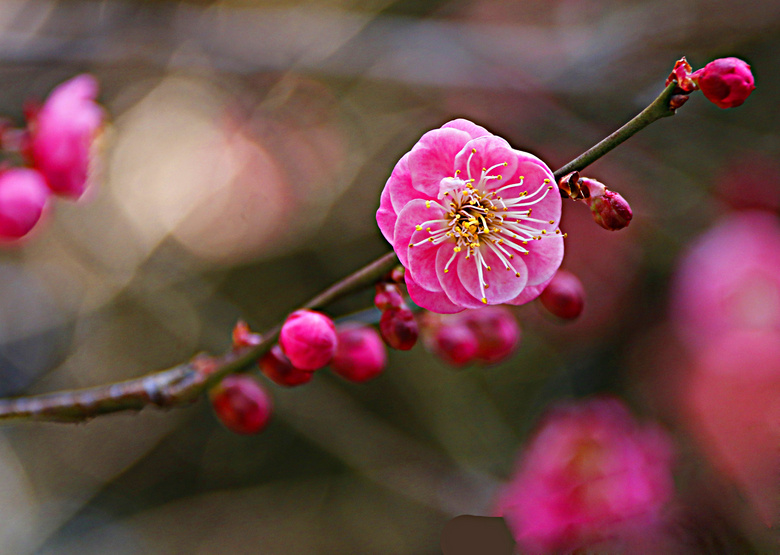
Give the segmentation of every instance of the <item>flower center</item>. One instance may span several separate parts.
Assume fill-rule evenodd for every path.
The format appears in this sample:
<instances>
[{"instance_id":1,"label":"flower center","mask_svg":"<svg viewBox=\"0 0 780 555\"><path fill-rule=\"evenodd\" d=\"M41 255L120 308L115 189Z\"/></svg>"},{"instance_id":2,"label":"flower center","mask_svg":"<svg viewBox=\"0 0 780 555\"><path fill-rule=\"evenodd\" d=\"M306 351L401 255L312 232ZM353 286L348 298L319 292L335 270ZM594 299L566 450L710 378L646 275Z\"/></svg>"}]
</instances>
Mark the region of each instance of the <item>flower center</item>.
<instances>
[{"instance_id":1,"label":"flower center","mask_svg":"<svg viewBox=\"0 0 780 555\"><path fill-rule=\"evenodd\" d=\"M426 207L436 204L446 212L445 218L433 219L417 225L416 231L427 230L429 237L409 246L413 247L429 242L436 244L447 242L454 243L453 252L443 270L446 274L461 252L467 260L473 258L479 278L482 302L487 304L485 291L489 286L485 273L493 270L485 261L485 255L489 252L495 255L503 264L506 270L513 271L518 279L522 275L514 269L509 261L514 258L514 253L529 254L528 241L561 235L560 228L546 230L545 226L555 224L555 220L541 220L532 216L533 206L543 200L553 188L548 178L531 194L526 189L512 198L503 198L500 193L513 189L509 194L514 194L518 187L524 187L525 178L521 176L518 181L488 191L488 186L493 180L502 180L502 175L490 175L492 171L508 164L504 162L482 169L478 178L471 175L471 160L477 149L473 149L467 163L467 179L462 179L459 169L453 177L447 177L441 180L438 201L426 201Z\"/></svg>"}]
</instances>

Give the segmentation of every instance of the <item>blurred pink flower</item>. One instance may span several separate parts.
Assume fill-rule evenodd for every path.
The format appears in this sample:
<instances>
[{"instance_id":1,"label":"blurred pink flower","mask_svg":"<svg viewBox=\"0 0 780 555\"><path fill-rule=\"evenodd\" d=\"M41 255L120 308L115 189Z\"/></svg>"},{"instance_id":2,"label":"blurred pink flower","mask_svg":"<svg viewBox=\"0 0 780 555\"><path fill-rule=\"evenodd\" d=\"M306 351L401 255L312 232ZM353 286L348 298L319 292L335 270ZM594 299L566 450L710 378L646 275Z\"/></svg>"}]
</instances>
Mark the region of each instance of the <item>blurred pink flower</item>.
<instances>
[{"instance_id":1,"label":"blurred pink flower","mask_svg":"<svg viewBox=\"0 0 780 555\"><path fill-rule=\"evenodd\" d=\"M25 168L0 169L0 239L12 240L20 238L28 234L40 219L42 215L50 194L42 175L38 171Z\"/></svg>"},{"instance_id":2,"label":"blurred pink flower","mask_svg":"<svg viewBox=\"0 0 780 555\"><path fill-rule=\"evenodd\" d=\"M103 111L95 101L98 91L98 83L92 75L82 74L56 87L40 109L31 116L29 154L32 163L44 176L51 190L58 194L76 199L80 197L86 188L89 171L92 145L103 123Z\"/></svg>"},{"instance_id":3,"label":"blurred pink flower","mask_svg":"<svg viewBox=\"0 0 780 555\"><path fill-rule=\"evenodd\" d=\"M678 332L690 346L707 348L725 334L737 330L780 330L780 222L776 216L767 212L753 211L731 215L694 242L680 264L673 287L672 308Z\"/></svg>"},{"instance_id":4,"label":"blurred pink flower","mask_svg":"<svg viewBox=\"0 0 780 555\"><path fill-rule=\"evenodd\" d=\"M719 337L697 353L694 363L680 389L680 404L686 424L715 468L735 483L753 508L767 526L780 524L780 332L776 331L734 331Z\"/></svg>"},{"instance_id":5,"label":"blurred pink flower","mask_svg":"<svg viewBox=\"0 0 780 555\"><path fill-rule=\"evenodd\" d=\"M563 241L559 227L561 199L553 183L553 174L543 162L531 154L515 150L503 139L464 119L458 119L427 133L396 165L381 195L377 221L384 236L391 243L406 271L405 277L410 296L419 305L434 312L452 313L489 304L524 304L539 295L542 285L552 277L563 258Z\"/></svg>"},{"instance_id":6,"label":"blurred pink flower","mask_svg":"<svg viewBox=\"0 0 780 555\"><path fill-rule=\"evenodd\" d=\"M640 426L620 402L613 399L597 399L582 403L572 403L553 410L546 418L522 456L512 481L500 492L496 514L503 516L523 552L532 553L567 552L623 538L634 533L647 533L659 522L662 510L673 494L671 471L672 450L669 438L656 426Z\"/></svg>"}]
</instances>

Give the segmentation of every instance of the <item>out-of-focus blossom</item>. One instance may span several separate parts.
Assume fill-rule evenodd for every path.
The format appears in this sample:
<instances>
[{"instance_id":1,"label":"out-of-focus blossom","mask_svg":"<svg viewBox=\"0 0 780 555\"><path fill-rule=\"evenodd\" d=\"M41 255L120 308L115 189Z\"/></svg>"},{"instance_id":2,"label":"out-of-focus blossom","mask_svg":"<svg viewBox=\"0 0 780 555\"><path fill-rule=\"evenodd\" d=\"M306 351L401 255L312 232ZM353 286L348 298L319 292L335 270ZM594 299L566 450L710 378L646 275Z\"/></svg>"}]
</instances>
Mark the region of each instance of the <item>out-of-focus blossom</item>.
<instances>
[{"instance_id":1,"label":"out-of-focus blossom","mask_svg":"<svg viewBox=\"0 0 780 555\"><path fill-rule=\"evenodd\" d=\"M92 75L82 74L56 87L40 109L33 114L29 123L30 131L29 156L33 165L44 175L51 190L57 194L76 199L82 195L87 185L93 144L103 124L103 111L95 101L98 91L98 83Z\"/></svg>"},{"instance_id":2,"label":"out-of-focus blossom","mask_svg":"<svg viewBox=\"0 0 780 555\"><path fill-rule=\"evenodd\" d=\"M732 208L741 210L752 209L760 209L772 211L780 211L780 163L775 156L759 151L736 152L715 178L715 189L717 196L728 204Z\"/></svg>"},{"instance_id":3,"label":"out-of-focus blossom","mask_svg":"<svg viewBox=\"0 0 780 555\"><path fill-rule=\"evenodd\" d=\"M387 362L386 348L379 334L374 328L359 324L349 324L337 328L338 345L331 366L336 373L348 380L356 382L363 382L375 378L383 372Z\"/></svg>"},{"instance_id":4,"label":"out-of-focus blossom","mask_svg":"<svg viewBox=\"0 0 780 555\"><path fill-rule=\"evenodd\" d=\"M678 331L690 346L706 348L730 332L741 330L774 330L780 332L780 221L773 214L757 211L747 211L731 215L695 241L679 266L673 289L672 308Z\"/></svg>"},{"instance_id":5,"label":"out-of-focus blossom","mask_svg":"<svg viewBox=\"0 0 780 555\"><path fill-rule=\"evenodd\" d=\"M312 379L314 372L301 369L294 367L282 350L281 346L277 344L272 347L269 351L262 356L258 362L259 367L263 374L276 383L288 387L293 387L307 383Z\"/></svg>"},{"instance_id":6,"label":"out-of-focus blossom","mask_svg":"<svg viewBox=\"0 0 780 555\"><path fill-rule=\"evenodd\" d=\"M253 434L262 431L266 426L271 416L272 408L271 398L258 382L250 376L244 375L232 375L225 378L209 392L213 408L218 418L227 428L236 433L243 434Z\"/></svg>"},{"instance_id":7,"label":"out-of-focus blossom","mask_svg":"<svg viewBox=\"0 0 780 555\"><path fill-rule=\"evenodd\" d=\"M563 270L559 270L544 290L540 296L540 300L543 306L554 315L560 318L569 320L577 318L581 314L584 307L584 301L585 295L584 288L579 278L570 272Z\"/></svg>"},{"instance_id":8,"label":"out-of-focus blossom","mask_svg":"<svg viewBox=\"0 0 780 555\"><path fill-rule=\"evenodd\" d=\"M605 185L594 179L584 177L581 181L583 186L587 188L589 196L583 200L590 208L595 222L605 229L613 231L622 229L629 225L633 215L631 208L627 201L617 192L607 189Z\"/></svg>"},{"instance_id":9,"label":"out-of-focus blossom","mask_svg":"<svg viewBox=\"0 0 780 555\"><path fill-rule=\"evenodd\" d=\"M678 403L683 411L684 421L715 468L736 484L755 512L767 526L780 524L780 330L752 330L734 332L720 336L706 348L696 353L692 367L682 384Z\"/></svg>"},{"instance_id":10,"label":"out-of-focus blossom","mask_svg":"<svg viewBox=\"0 0 780 555\"><path fill-rule=\"evenodd\" d=\"M539 295L537 286L550 279L560 264L563 256L563 241L559 227L561 200L553 182L553 174L545 164L533 155L512 149L505 140L466 120L458 119L427 133L396 165L382 193L377 218L380 229L395 251L406 270L405 277L410 296L420 306L439 313L452 313L489 304L524 304Z\"/></svg>"},{"instance_id":11,"label":"out-of-focus blossom","mask_svg":"<svg viewBox=\"0 0 780 555\"><path fill-rule=\"evenodd\" d=\"M50 196L50 192L41 174L35 170L23 168L0 169L0 239L11 240L20 238L28 234L40 219L47 202Z\"/></svg>"},{"instance_id":12,"label":"out-of-focus blossom","mask_svg":"<svg viewBox=\"0 0 780 555\"><path fill-rule=\"evenodd\" d=\"M405 304L399 308L391 308L383 311L380 319L379 326L382 337L389 347L399 350L410 350L417 342L419 331L419 327L412 311Z\"/></svg>"},{"instance_id":13,"label":"out-of-focus blossom","mask_svg":"<svg viewBox=\"0 0 780 555\"><path fill-rule=\"evenodd\" d=\"M319 312L306 309L302 309L294 312L287 318L281 329L279 342L284 353L295 367L304 370L313 371L323 367L329 363L335 354L337 343L337 337L334 323L329 317Z\"/></svg>"},{"instance_id":14,"label":"out-of-focus blossom","mask_svg":"<svg viewBox=\"0 0 780 555\"><path fill-rule=\"evenodd\" d=\"M696 83L706 98L721 108L731 108L741 106L755 88L754 79L749 65L742 60L732 57L717 59L709 63L705 67L694 72L691 77Z\"/></svg>"},{"instance_id":15,"label":"out-of-focus blossom","mask_svg":"<svg viewBox=\"0 0 780 555\"><path fill-rule=\"evenodd\" d=\"M520 327L514 315L505 307L487 307L480 309L468 310L458 314L437 316L432 315L425 320L424 330L426 347L445 361L456 366L462 366L474 362L489 364L500 362L509 356L517 349L521 335Z\"/></svg>"},{"instance_id":16,"label":"out-of-focus blossom","mask_svg":"<svg viewBox=\"0 0 780 555\"><path fill-rule=\"evenodd\" d=\"M658 427L638 424L619 401L611 399L597 399L582 403L574 403L560 407L549 414L521 457L516 473L500 494L496 510L497 514L504 517L523 553L546 553L569 552L590 547L603 542L624 540L633 534L650 535L661 520L663 507L673 495L671 470L672 450L670 440Z\"/></svg>"}]
</instances>

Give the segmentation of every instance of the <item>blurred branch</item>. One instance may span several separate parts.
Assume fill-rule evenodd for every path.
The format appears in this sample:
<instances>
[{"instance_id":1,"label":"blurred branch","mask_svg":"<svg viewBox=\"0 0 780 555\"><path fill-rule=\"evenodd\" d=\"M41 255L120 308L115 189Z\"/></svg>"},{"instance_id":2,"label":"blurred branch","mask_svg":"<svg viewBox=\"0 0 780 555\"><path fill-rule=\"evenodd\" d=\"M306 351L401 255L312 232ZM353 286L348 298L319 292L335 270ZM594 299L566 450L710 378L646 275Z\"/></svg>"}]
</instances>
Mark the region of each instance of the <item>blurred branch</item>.
<instances>
[{"instance_id":1,"label":"blurred branch","mask_svg":"<svg viewBox=\"0 0 780 555\"><path fill-rule=\"evenodd\" d=\"M197 355L189 361L171 368L151 373L143 377L98 387L11 399L0 399L0 420L22 420L68 422L86 421L98 415L128 410L139 411L147 406L169 408L189 404L198 398L202 393L228 375L245 370L256 362L277 340L281 327L281 323L263 333L259 344L250 348L229 351L221 356ZM648 107L622 127L574 160L553 173L557 179L572 171L583 169L656 120L675 114L669 103L678 85L673 81ZM335 284L303 305L302 308L317 308L325 306L339 298L373 283L390 270L397 261L395 253L390 252Z\"/></svg>"}]
</instances>

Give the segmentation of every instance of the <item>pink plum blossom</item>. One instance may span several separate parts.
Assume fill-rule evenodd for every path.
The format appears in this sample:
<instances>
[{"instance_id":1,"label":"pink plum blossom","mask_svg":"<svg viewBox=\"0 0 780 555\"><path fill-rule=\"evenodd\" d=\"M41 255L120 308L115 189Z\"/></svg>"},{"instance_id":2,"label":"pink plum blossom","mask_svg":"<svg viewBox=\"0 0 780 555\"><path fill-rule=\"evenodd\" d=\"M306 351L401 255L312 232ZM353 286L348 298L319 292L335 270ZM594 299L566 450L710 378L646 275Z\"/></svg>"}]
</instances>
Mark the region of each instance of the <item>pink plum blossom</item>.
<instances>
[{"instance_id":1,"label":"pink plum blossom","mask_svg":"<svg viewBox=\"0 0 780 555\"><path fill-rule=\"evenodd\" d=\"M283 351L293 366L301 370L314 371L323 367L329 363L335 354L337 345L337 336L334 323L329 317L322 313L306 309L300 309L288 316L281 329L279 343Z\"/></svg>"},{"instance_id":2,"label":"pink plum blossom","mask_svg":"<svg viewBox=\"0 0 780 555\"><path fill-rule=\"evenodd\" d=\"M587 402L573 403L554 409L544 421L522 456L512 481L500 492L496 513L505 519L523 553L546 553L569 552L590 547L605 541L619 539L635 533L647 533L660 522L662 510L673 494L671 471L672 450L670 440L658 427L638 424L619 401L612 399L596 399Z\"/></svg>"},{"instance_id":3,"label":"pink plum blossom","mask_svg":"<svg viewBox=\"0 0 780 555\"><path fill-rule=\"evenodd\" d=\"M41 174L36 170L24 168L11 168L0 170L0 239L11 240L20 238L28 234L40 219L50 196L50 192Z\"/></svg>"},{"instance_id":4,"label":"pink plum blossom","mask_svg":"<svg viewBox=\"0 0 780 555\"><path fill-rule=\"evenodd\" d=\"M426 133L396 165L381 195L377 221L384 236L390 242L404 267L407 287L412 300L423 308L440 313L453 313L490 304L523 304L535 298L560 265L563 255L563 238L559 228L561 202L551 170L537 157L514 149L503 139L464 119L457 119Z\"/></svg>"},{"instance_id":5,"label":"pink plum blossom","mask_svg":"<svg viewBox=\"0 0 780 555\"><path fill-rule=\"evenodd\" d=\"M29 123L30 131L30 139L28 154L33 165L44 175L51 190L57 194L76 199L82 195L87 185L90 163L92 144L103 124L103 111L95 101L98 91L98 83L92 75L82 74L56 87L40 109L32 117Z\"/></svg>"},{"instance_id":6,"label":"pink plum blossom","mask_svg":"<svg viewBox=\"0 0 780 555\"><path fill-rule=\"evenodd\" d=\"M672 309L678 332L690 347L708 348L712 342L730 332L741 330L774 330L780 332L780 220L771 213L759 211L746 211L731 215L693 242L680 264L673 285Z\"/></svg>"}]
</instances>

